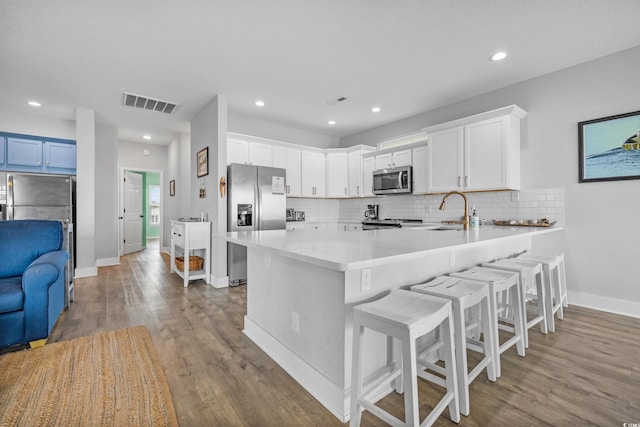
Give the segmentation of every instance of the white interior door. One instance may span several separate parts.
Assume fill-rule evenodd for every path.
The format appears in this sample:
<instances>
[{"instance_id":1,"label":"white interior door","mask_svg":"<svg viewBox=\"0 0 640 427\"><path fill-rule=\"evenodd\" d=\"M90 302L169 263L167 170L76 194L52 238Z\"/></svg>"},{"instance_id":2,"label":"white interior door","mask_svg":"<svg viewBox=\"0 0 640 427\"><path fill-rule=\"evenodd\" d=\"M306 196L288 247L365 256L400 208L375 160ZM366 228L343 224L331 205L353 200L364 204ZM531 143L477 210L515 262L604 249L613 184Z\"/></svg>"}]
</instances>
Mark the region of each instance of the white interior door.
<instances>
[{"instance_id":1,"label":"white interior door","mask_svg":"<svg viewBox=\"0 0 640 427\"><path fill-rule=\"evenodd\" d=\"M124 195L124 254L128 254L134 252L142 250L142 227L143 223L142 198L142 176L136 172L125 171Z\"/></svg>"}]
</instances>

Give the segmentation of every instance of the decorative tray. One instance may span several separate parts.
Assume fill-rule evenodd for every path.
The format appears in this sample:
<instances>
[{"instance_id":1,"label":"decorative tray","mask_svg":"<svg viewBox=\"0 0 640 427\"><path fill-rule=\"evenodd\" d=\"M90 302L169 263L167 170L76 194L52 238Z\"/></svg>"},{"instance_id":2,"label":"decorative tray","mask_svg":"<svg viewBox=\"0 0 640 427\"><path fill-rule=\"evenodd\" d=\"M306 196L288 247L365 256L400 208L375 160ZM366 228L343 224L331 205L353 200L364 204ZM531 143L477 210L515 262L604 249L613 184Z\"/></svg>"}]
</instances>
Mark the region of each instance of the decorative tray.
<instances>
[{"instance_id":1,"label":"decorative tray","mask_svg":"<svg viewBox=\"0 0 640 427\"><path fill-rule=\"evenodd\" d=\"M552 222L545 218L538 220L493 220L493 225L504 226L518 226L539 227L551 227L557 222L555 221Z\"/></svg>"}]
</instances>

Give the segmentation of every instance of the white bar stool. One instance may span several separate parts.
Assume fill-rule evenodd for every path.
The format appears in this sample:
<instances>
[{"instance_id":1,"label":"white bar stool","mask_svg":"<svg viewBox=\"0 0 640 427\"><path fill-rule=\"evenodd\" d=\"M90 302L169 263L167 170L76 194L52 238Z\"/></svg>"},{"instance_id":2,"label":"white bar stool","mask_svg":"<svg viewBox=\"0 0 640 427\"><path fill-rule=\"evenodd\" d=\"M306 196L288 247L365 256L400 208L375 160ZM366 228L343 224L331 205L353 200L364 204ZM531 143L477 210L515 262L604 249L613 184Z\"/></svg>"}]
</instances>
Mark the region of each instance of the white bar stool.
<instances>
[{"instance_id":1,"label":"white bar stool","mask_svg":"<svg viewBox=\"0 0 640 427\"><path fill-rule=\"evenodd\" d=\"M455 354L458 385L458 391L460 399L460 412L468 417L470 411L469 384L486 368L489 381L496 381L496 360L499 356L496 352L496 346L493 326L491 322L489 296L489 288L487 284L446 276L440 276L428 282L412 286L411 290L417 292L449 299L452 303L454 326ZM465 320L465 310L479 305L481 329L484 336L484 342L470 338L467 332L467 324ZM467 348L484 354L484 358L474 367L472 371L468 373Z\"/></svg>"},{"instance_id":2,"label":"white bar stool","mask_svg":"<svg viewBox=\"0 0 640 427\"><path fill-rule=\"evenodd\" d=\"M548 283L544 281L542 264L537 262L533 262L514 259L501 259L490 263L482 263L484 267L499 269L518 273L521 286L521 291L523 312L522 314L525 327L524 332L525 344L525 348L529 348L528 329L539 323L542 334L547 334L547 311L545 307L546 294L551 291ZM536 304L537 314L532 320L528 320L527 309L527 300L535 300ZM534 290L534 282L535 284L535 293Z\"/></svg>"},{"instance_id":3,"label":"white bar stool","mask_svg":"<svg viewBox=\"0 0 640 427\"><path fill-rule=\"evenodd\" d=\"M483 267L475 267L462 272L451 273L449 276L482 282L489 285L489 298L496 345L496 354L500 355L515 344L519 356L525 356L524 323L522 316L522 299L518 273ZM500 346L498 329L513 333L513 336ZM501 376L501 366L499 355L495 362L497 378ZM510 302L499 303L501 294L506 292L509 296ZM509 308L513 309L513 319L507 318L505 313ZM507 322L513 325L512 327L499 323L499 321Z\"/></svg>"},{"instance_id":4,"label":"white bar stool","mask_svg":"<svg viewBox=\"0 0 640 427\"><path fill-rule=\"evenodd\" d=\"M354 308L350 426L360 426L361 410L365 409L384 421L394 426L431 426L448 405L451 420L458 423L460 416L453 342L453 325L451 301L406 290L393 290L390 294L376 301L359 305ZM363 340L365 327L374 330L400 341L402 357L398 362L392 361L386 373L376 378L367 378L368 390L363 391ZM416 339L433 331L438 331L445 365L445 379L417 369ZM379 395L384 388L395 381L401 375L404 392L405 420L404 422L378 407L371 399ZM419 418L417 376L447 388L445 395L421 424Z\"/></svg>"},{"instance_id":5,"label":"white bar stool","mask_svg":"<svg viewBox=\"0 0 640 427\"><path fill-rule=\"evenodd\" d=\"M546 306L547 310L547 327L550 332L555 332L554 315L557 313L558 320L563 320L563 307L568 307L564 254L552 255L538 254L525 252L514 259L538 262L542 264L545 278L550 285L549 286L552 291L547 296Z\"/></svg>"}]
</instances>

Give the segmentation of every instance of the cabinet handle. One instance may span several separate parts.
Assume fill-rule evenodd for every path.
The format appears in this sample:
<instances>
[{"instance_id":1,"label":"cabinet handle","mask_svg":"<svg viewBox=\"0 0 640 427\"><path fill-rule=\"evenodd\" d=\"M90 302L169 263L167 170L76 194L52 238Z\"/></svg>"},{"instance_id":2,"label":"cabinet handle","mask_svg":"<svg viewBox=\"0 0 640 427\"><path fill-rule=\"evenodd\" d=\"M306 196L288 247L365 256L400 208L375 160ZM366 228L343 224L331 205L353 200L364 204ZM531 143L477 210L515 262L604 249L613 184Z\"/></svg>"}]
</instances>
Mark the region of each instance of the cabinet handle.
<instances>
[{"instance_id":1,"label":"cabinet handle","mask_svg":"<svg viewBox=\"0 0 640 427\"><path fill-rule=\"evenodd\" d=\"M457 185L459 188L461 185L461 176L458 176Z\"/></svg>"},{"instance_id":2,"label":"cabinet handle","mask_svg":"<svg viewBox=\"0 0 640 427\"><path fill-rule=\"evenodd\" d=\"M345 186L344 190L344 194L347 195L347 189Z\"/></svg>"},{"instance_id":3,"label":"cabinet handle","mask_svg":"<svg viewBox=\"0 0 640 427\"><path fill-rule=\"evenodd\" d=\"M360 195L358 194L360 194L359 185L357 186L357 190L356 194Z\"/></svg>"},{"instance_id":4,"label":"cabinet handle","mask_svg":"<svg viewBox=\"0 0 640 427\"><path fill-rule=\"evenodd\" d=\"M469 186L470 184L469 177L467 174L465 177L465 186Z\"/></svg>"}]
</instances>

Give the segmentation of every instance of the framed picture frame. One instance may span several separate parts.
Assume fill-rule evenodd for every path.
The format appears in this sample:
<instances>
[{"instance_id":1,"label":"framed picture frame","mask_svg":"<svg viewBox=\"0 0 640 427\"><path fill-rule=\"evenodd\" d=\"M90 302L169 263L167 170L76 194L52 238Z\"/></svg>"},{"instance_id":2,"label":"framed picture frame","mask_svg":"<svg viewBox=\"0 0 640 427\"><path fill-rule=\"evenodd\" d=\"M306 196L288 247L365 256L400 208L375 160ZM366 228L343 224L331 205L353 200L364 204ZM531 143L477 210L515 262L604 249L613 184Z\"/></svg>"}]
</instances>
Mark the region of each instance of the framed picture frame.
<instances>
[{"instance_id":1,"label":"framed picture frame","mask_svg":"<svg viewBox=\"0 0 640 427\"><path fill-rule=\"evenodd\" d=\"M623 114L585 121L578 123L579 145L579 183L621 180L640 179L640 111Z\"/></svg>"},{"instance_id":2,"label":"framed picture frame","mask_svg":"<svg viewBox=\"0 0 640 427\"><path fill-rule=\"evenodd\" d=\"M170 180L169 185L169 195L171 196L175 196L175 180Z\"/></svg>"},{"instance_id":3,"label":"framed picture frame","mask_svg":"<svg viewBox=\"0 0 640 427\"><path fill-rule=\"evenodd\" d=\"M208 147L206 147L197 152L197 177L202 177L208 175Z\"/></svg>"}]
</instances>

